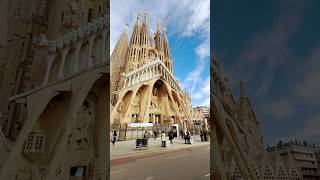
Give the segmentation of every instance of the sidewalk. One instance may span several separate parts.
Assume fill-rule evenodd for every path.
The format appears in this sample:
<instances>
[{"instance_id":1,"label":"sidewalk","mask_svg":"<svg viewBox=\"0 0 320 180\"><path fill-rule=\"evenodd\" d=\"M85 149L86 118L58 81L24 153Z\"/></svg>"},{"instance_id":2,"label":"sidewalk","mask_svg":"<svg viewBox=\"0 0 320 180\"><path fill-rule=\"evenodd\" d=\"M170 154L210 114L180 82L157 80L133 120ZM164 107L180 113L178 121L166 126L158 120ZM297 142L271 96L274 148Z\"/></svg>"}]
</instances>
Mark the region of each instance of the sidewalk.
<instances>
[{"instance_id":1,"label":"sidewalk","mask_svg":"<svg viewBox=\"0 0 320 180\"><path fill-rule=\"evenodd\" d=\"M200 136L198 135L194 135L196 136L192 136L193 142L190 146L190 144L184 144L184 140L180 137L175 137L173 140L173 144L170 144L170 142L167 137L167 141L166 143L167 147L161 147L161 138L157 138L155 141L153 138L148 139L148 149L144 148L140 149L136 149L136 142L135 140L125 141L119 141L114 144L116 145L113 145L110 141L110 159L112 160L126 157L130 157L149 154L157 152L158 153L171 151L198 146L205 145L209 145L210 140L206 142L201 142Z\"/></svg>"}]
</instances>

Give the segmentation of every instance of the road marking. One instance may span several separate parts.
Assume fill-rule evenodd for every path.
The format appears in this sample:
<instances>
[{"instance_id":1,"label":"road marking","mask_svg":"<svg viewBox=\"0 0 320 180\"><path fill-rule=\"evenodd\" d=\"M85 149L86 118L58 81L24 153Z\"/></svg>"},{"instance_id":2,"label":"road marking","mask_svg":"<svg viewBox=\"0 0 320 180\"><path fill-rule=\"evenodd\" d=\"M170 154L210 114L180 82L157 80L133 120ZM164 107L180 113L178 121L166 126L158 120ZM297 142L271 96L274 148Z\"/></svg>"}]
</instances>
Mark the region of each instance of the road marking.
<instances>
[{"instance_id":1,"label":"road marking","mask_svg":"<svg viewBox=\"0 0 320 180\"><path fill-rule=\"evenodd\" d=\"M146 178L146 180L150 180L154 178L151 176L150 176Z\"/></svg>"},{"instance_id":2,"label":"road marking","mask_svg":"<svg viewBox=\"0 0 320 180\"><path fill-rule=\"evenodd\" d=\"M123 169L125 170L113 171L115 172L110 172L110 174L118 173L127 171L127 169Z\"/></svg>"},{"instance_id":3,"label":"road marking","mask_svg":"<svg viewBox=\"0 0 320 180\"><path fill-rule=\"evenodd\" d=\"M184 154L180 155L174 156L167 158L170 159L177 158L178 157L182 157L186 155Z\"/></svg>"},{"instance_id":4,"label":"road marking","mask_svg":"<svg viewBox=\"0 0 320 180\"><path fill-rule=\"evenodd\" d=\"M209 173L204 176L206 177L210 176L210 173Z\"/></svg>"}]
</instances>

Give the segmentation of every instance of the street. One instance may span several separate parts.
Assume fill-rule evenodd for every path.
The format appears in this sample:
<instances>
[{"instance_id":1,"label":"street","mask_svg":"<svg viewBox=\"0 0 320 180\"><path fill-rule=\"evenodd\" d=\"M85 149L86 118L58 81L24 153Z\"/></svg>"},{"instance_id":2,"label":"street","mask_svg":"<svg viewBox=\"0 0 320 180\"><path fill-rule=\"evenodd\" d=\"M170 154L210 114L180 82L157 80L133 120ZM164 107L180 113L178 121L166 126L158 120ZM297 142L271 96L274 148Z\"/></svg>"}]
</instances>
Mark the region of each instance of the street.
<instances>
[{"instance_id":1,"label":"street","mask_svg":"<svg viewBox=\"0 0 320 180\"><path fill-rule=\"evenodd\" d=\"M210 180L210 145L206 144L208 145L186 148L178 151L158 154L154 154L153 156L136 158L131 158L131 160L124 163L120 163L116 165L111 165L110 176L112 180L166 180L164 179L173 180L179 179L182 180Z\"/></svg>"}]
</instances>

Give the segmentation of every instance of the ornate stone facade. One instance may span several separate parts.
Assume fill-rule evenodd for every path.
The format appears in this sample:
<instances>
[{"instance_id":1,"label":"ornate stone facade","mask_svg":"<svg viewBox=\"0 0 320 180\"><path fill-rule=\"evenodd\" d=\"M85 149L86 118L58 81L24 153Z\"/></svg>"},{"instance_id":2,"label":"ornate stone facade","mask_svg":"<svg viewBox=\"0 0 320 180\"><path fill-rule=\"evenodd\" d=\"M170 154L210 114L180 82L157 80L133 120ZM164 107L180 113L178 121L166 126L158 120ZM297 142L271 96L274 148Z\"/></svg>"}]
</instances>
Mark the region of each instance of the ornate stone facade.
<instances>
[{"instance_id":1,"label":"ornate stone facade","mask_svg":"<svg viewBox=\"0 0 320 180\"><path fill-rule=\"evenodd\" d=\"M141 22L138 15L134 26L130 42L129 44L128 40L127 29L122 33L115 47L111 56L111 80L112 78L111 89L112 94L111 99L112 112L111 115L111 124L115 127L131 123L146 122L156 124L180 124L180 127L192 127L192 107L190 98L186 90L181 89L178 81L174 78L172 57L170 53L166 31L161 28L158 21L156 33L154 35L149 33L148 26L148 15L144 14L143 22Z\"/></svg>"},{"instance_id":2,"label":"ornate stone facade","mask_svg":"<svg viewBox=\"0 0 320 180\"><path fill-rule=\"evenodd\" d=\"M211 65L211 113L213 116L211 127L211 154L212 178L218 180L231 179L259 180L272 179L303 179L297 167L292 160L282 158L278 152L270 153L266 151L260 129L260 123L256 117L245 90L244 83L240 81L240 99L238 102L233 95L229 86L228 81L222 74L218 62L212 58Z\"/></svg>"},{"instance_id":3,"label":"ornate stone facade","mask_svg":"<svg viewBox=\"0 0 320 180\"><path fill-rule=\"evenodd\" d=\"M4 57L1 61L1 68L0 111L2 115L0 121L1 128L0 135L0 179L73 179L76 175L86 179L108 179L109 161L108 156L109 152L107 131L109 127L108 119L110 110L109 103L109 29L108 0L64 0L50 1L46 0L24 1L11 0L9 6L8 25L9 23L7 50Z\"/></svg>"}]
</instances>

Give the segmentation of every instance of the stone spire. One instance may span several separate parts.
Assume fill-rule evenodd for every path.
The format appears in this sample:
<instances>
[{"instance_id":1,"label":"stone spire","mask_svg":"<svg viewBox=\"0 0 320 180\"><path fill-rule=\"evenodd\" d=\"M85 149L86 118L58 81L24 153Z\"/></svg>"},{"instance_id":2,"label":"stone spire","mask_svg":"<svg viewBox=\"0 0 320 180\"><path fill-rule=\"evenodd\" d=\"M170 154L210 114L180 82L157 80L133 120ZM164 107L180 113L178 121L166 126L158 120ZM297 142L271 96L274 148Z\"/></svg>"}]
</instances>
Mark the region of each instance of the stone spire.
<instances>
[{"instance_id":1,"label":"stone spire","mask_svg":"<svg viewBox=\"0 0 320 180\"><path fill-rule=\"evenodd\" d=\"M165 63L164 55L163 51L163 47L162 32L160 25L160 21L158 20L157 24L157 28L155 36L155 48L158 52L158 58Z\"/></svg>"},{"instance_id":2,"label":"stone spire","mask_svg":"<svg viewBox=\"0 0 320 180\"><path fill-rule=\"evenodd\" d=\"M133 30L132 34L131 39L130 45L140 45L140 19L139 21L140 14L138 14L137 17Z\"/></svg>"},{"instance_id":3,"label":"stone spire","mask_svg":"<svg viewBox=\"0 0 320 180\"><path fill-rule=\"evenodd\" d=\"M169 46L168 39L167 38L166 29L164 29L164 38L163 45L164 57L170 59L171 57Z\"/></svg>"},{"instance_id":4,"label":"stone spire","mask_svg":"<svg viewBox=\"0 0 320 180\"><path fill-rule=\"evenodd\" d=\"M137 17L137 19L134 26L131 38L131 40L128 52L128 60L127 62L125 71L128 72L129 72L136 69L137 68L139 64L140 44L141 36L140 38L141 27L139 19L140 14L138 14Z\"/></svg>"},{"instance_id":5,"label":"stone spire","mask_svg":"<svg viewBox=\"0 0 320 180\"><path fill-rule=\"evenodd\" d=\"M148 59L148 37L149 39L148 30L147 13L144 13L144 19L141 29L141 41L140 39L141 45L140 62L141 65L146 63Z\"/></svg>"},{"instance_id":6,"label":"stone spire","mask_svg":"<svg viewBox=\"0 0 320 180\"><path fill-rule=\"evenodd\" d=\"M121 68L119 67L122 66L125 61L126 56L128 48L128 36L127 32L128 28L128 24L122 33L112 53L111 58L111 69L117 68Z\"/></svg>"},{"instance_id":7,"label":"stone spire","mask_svg":"<svg viewBox=\"0 0 320 180\"><path fill-rule=\"evenodd\" d=\"M173 68L172 65L173 65L170 52L168 40L166 33L166 29L164 29L164 33L163 48L164 57L166 62L165 63L165 64L170 71L172 72Z\"/></svg>"},{"instance_id":8,"label":"stone spire","mask_svg":"<svg viewBox=\"0 0 320 180\"><path fill-rule=\"evenodd\" d=\"M248 103L248 96L247 98L246 92L245 85L243 81L240 81L240 107L245 107Z\"/></svg>"},{"instance_id":9,"label":"stone spire","mask_svg":"<svg viewBox=\"0 0 320 180\"><path fill-rule=\"evenodd\" d=\"M158 20L157 24L157 28L155 38L155 47L159 52L162 51L163 47L162 37L162 33L160 25L160 21Z\"/></svg>"},{"instance_id":10,"label":"stone spire","mask_svg":"<svg viewBox=\"0 0 320 180\"><path fill-rule=\"evenodd\" d=\"M148 25L147 18L148 14L146 13L144 13L144 19L141 29L141 45L148 45Z\"/></svg>"}]
</instances>

